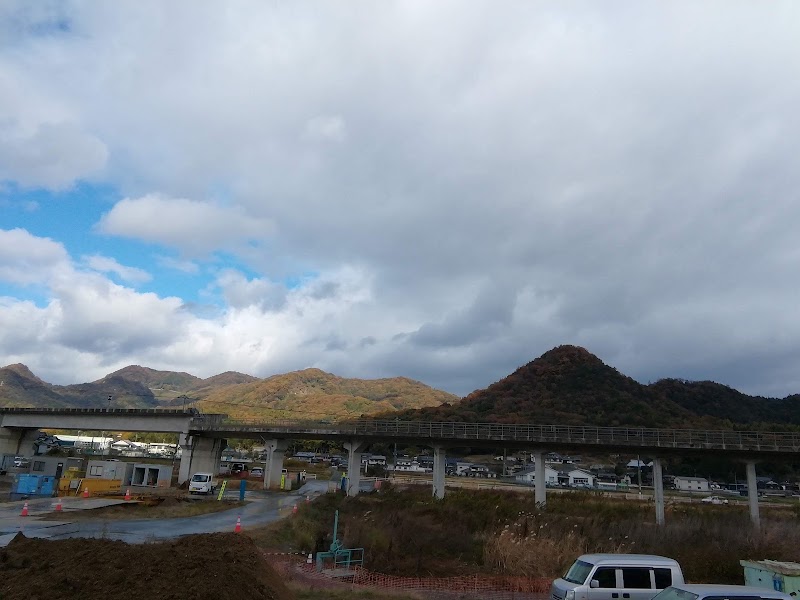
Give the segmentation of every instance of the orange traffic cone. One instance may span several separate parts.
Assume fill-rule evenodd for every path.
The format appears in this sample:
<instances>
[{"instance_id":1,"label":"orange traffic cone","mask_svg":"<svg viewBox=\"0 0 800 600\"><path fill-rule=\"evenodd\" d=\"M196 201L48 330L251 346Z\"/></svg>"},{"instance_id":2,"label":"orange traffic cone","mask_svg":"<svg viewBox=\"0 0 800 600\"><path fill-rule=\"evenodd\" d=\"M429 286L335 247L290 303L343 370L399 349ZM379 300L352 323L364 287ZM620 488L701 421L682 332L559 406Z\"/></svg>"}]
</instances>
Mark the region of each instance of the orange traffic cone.
<instances>
[{"instance_id":1,"label":"orange traffic cone","mask_svg":"<svg viewBox=\"0 0 800 600\"><path fill-rule=\"evenodd\" d=\"M90 494L89 489L88 487L85 487L83 493L83 498L89 498Z\"/></svg>"},{"instance_id":2,"label":"orange traffic cone","mask_svg":"<svg viewBox=\"0 0 800 600\"><path fill-rule=\"evenodd\" d=\"M55 509L56 512L62 512L62 502L60 498L61 497L59 497L56 504Z\"/></svg>"},{"instance_id":3,"label":"orange traffic cone","mask_svg":"<svg viewBox=\"0 0 800 600\"><path fill-rule=\"evenodd\" d=\"M237 516L237 521L234 530L235 533L240 533L242 528L241 525L241 521L240 517Z\"/></svg>"},{"instance_id":4,"label":"orange traffic cone","mask_svg":"<svg viewBox=\"0 0 800 600\"><path fill-rule=\"evenodd\" d=\"M24 517L28 516L28 502L26 501L23 506L21 513L21 516Z\"/></svg>"},{"instance_id":5,"label":"orange traffic cone","mask_svg":"<svg viewBox=\"0 0 800 600\"><path fill-rule=\"evenodd\" d=\"M305 499L306 504L309 504L311 500L310 501L310 496L307 495Z\"/></svg>"},{"instance_id":6,"label":"orange traffic cone","mask_svg":"<svg viewBox=\"0 0 800 600\"><path fill-rule=\"evenodd\" d=\"M129 487L126 491L125 495L124 500L129 501L131 500L131 493Z\"/></svg>"},{"instance_id":7,"label":"orange traffic cone","mask_svg":"<svg viewBox=\"0 0 800 600\"><path fill-rule=\"evenodd\" d=\"M298 510L297 504L294 504L292 511L293 515L297 514Z\"/></svg>"}]
</instances>

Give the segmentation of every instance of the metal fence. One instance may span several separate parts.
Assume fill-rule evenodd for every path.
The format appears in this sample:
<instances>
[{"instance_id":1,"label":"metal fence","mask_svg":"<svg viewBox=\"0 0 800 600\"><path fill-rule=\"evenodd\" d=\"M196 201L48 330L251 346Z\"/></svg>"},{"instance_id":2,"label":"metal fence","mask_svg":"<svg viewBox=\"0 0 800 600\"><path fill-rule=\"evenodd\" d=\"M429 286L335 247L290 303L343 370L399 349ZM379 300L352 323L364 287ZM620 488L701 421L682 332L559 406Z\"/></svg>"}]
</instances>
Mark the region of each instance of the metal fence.
<instances>
[{"instance_id":1,"label":"metal fence","mask_svg":"<svg viewBox=\"0 0 800 600\"><path fill-rule=\"evenodd\" d=\"M800 432L768 432L716 430L670 429L549 425L411 421L362 419L338 423L322 421L278 420L268 421L252 421L225 419L207 420L198 415L191 426L197 431L256 432L279 435L323 435L426 439L434 441L485 442L517 442L572 445L721 450L787 453L800 452Z\"/></svg>"}]
</instances>

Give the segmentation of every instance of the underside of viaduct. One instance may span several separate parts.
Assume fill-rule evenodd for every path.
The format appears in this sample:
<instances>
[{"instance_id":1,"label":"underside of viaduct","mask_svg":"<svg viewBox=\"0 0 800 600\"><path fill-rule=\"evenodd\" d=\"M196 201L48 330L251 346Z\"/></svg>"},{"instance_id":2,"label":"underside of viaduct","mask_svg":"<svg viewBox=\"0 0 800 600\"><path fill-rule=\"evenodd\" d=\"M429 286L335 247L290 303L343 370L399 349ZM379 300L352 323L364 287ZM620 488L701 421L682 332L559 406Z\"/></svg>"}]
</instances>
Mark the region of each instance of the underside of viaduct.
<instances>
[{"instance_id":1,"label":"underside of viaduct","mask_svg":"<svg viewBox=\"0 0 800 600\"><path fill-rule=\"evenodd\" d=\"M671 456L720 455L746 464L750 514L754 526L759 526L758 497L756 487L756 463L760 460L796 460L800 455L800 433L684 430L574 426L467 423L439 423L412 421L363 419L341 423L288 421L253 423L229 420L225 415L209 415L190 410L58 409L0 409L0 454L18 454L43 429L126 431L178 433L182 454L178 481L183 484L194 472L216 472L228 438L258 439L265 444L267 464L265 486L279 486L285 450L293 439L329 440L341 443L348 451L347 494L358 495L362 454L372 443L395 443L429 447L433 449L433 496L444 498L446 451L457 448L526 449L534 455L535 501L544 507L546 503L544 454L551 451L644 454L654 456L653 465L654 494L657 524L664 524L664 495L661 459Z\"/></svg>"}]
</instances>

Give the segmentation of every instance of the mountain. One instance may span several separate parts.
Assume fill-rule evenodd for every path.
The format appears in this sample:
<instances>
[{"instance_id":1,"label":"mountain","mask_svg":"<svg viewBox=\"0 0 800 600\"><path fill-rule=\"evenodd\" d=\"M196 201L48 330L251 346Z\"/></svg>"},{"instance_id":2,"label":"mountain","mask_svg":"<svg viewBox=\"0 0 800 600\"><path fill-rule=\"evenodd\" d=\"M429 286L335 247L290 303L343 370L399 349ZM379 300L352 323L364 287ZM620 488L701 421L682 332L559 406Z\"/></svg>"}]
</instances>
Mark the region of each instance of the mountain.
<instances>
[{"instance_id":1,"label":"mountain","mask_svg":"<svg viewBox=\"0 0 800 600\"><path fill-rule=\"evenodd\" d=\"M64 399L46 383L34 375L25 365L15 364L0 368L0 405L7 407L49 406L58 407L67 406Z\"/></svg>"},{"instance_id":2,"label":"mountain","mask_svg":"<svg viewBox=\"0 0 800 600\"><path fill-rule=\"evenodd\" d=\"M748 396L728 387L711 382L687 382L671 379L643 385L617 371L583 348L572 346L561 346L551 350L485 389L473 392L456 405L447 405L415 411L404 411L397 416L421 420L448 420L472 422L525 423L608 426L698 428L785 427L787 424L800 425L800 396L775 399Z\"/></svg>"},{"instance_id":3,"label":"mountain","mask_svg":"<svg viewBox=\"0 0 800 600\"><path fill-rule=\"evenodd\" d=\"M194 406L206 412L220 412L242 418L346 418L379 412L434 406L442 403L456 401L457 397L405 378L372 380L346 379L314 369L274 376L263 380L237 372L227 372L204 379L183 372L160 371L140 366L125 367L94 382L65 386L52 385L39 379L23 364L0 368L0 406L23 407L176 408Z\"/></svg>"},{"instance_id":4,"label":"mountain","mask_svg":"<svg viewBox=\"0 0 800 600\"><path fill-rule=\"evenodd\" d=\"M60 394L63 400L72 407L83 408L159 408L159 403L152 391L145 385L139 382L130 380L118 375L110 375L97 382L71 385L67 386L51 386L52 390Z\"/></svg>"},{"instance_id":5,"label":"mountain","mask_svg":"<svg viewBox=\"0 0 800 600\"><path fill-rule=\"evenodd\" d=\"M200 381L192 386L188 391L193 393L194 395L203 397L209 394L219 388L223 388L229 386L260 381L257 377L231 371L216 375Z\"/></svg>"},{"instance_id":6,"label":"mountain","mask_svg":"<svg viewBox=\"0 0 800 600\"><path fill-rule=\"evenodd\" d=\"M136 365L131 365L106 376L95 383L101 383L112 378L118 378L139 383L148 388L169 393L173 392L180 393L203 381L202 379L184 372L161 371Z\"/></svg>"},{"instance_id":7,"label":"mountain","mask_svg":"<svg viewBox=\"0 0 800 600\"><path fill-rule=\"evenodd\" d=\"M710 381L693 382L675 379L663 379L648 387L660 397L668 398L673 402L699 416L728 421L734 424L790 425L800 425L800 395L792 395L779 399L749 396L727 386Z\"/></svg>"},{"instance_id":8,"label":"mountain","mask_svg":"<svg viewBox=\"0 0 800 600\"><path fill-rule=\"evenodd\" d=\"M197 407L206 412L224 412L234 417L251 418L304 418L313 420L324 418L341 419L400 410L436 406L457 401L457 397L410 379L400 377L387 379L367 380L342 378L317 369L307 369L219 389L199 402Z\"/></svg>"},{"instance_id":9,"label":"mountain","mask_svg":"<svg viewBox=\"0 0 800 600\"><path fill-rule=\"evenodd\" d=\"M186 373L159 371L139 366L129 366L92 383L64 386L51 385L35 376L25 365L17 364L0 368L0 406L71 407L109 407L118 407L161 408L194 406L205 412L225 413L237 418L345 419L366 415L381 415L418 420L649 427L767 429L800 429L800 394L778 399L749 396L724 385L708 381L692 382L668 378L645 386L617 371L583 348L560 345L483 390L476 391L459 401L457 397L404 377L369 380L341 378L314 368L261 379L232 371L202 379Z\"/></svg>"}]
</instances>

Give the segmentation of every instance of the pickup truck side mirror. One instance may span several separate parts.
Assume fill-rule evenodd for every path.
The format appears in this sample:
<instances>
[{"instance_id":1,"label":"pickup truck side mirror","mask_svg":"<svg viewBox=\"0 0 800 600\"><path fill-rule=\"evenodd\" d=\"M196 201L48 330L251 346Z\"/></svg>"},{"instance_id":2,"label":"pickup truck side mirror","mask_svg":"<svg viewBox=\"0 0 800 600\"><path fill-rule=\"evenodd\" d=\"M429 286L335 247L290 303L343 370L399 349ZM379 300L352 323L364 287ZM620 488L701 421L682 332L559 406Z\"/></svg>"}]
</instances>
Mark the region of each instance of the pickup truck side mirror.
<instances>
[{"instance_id":1,"label":"pickup truck side mirror","mask_svg":"<svg viewBox=\"0 0 800 600\"><path fill-rule=\"evenodd\" d=\"M590 588L599 588L600 586L599 581L596 579L592 579L590 582Z\"/></svg>"}]
</instances>

